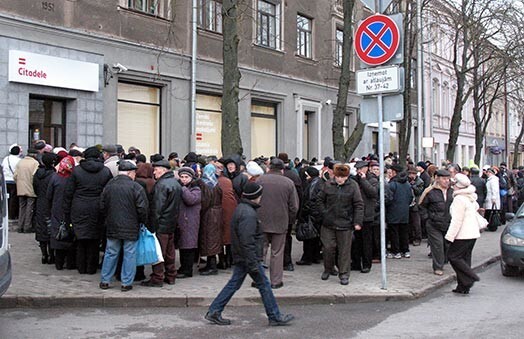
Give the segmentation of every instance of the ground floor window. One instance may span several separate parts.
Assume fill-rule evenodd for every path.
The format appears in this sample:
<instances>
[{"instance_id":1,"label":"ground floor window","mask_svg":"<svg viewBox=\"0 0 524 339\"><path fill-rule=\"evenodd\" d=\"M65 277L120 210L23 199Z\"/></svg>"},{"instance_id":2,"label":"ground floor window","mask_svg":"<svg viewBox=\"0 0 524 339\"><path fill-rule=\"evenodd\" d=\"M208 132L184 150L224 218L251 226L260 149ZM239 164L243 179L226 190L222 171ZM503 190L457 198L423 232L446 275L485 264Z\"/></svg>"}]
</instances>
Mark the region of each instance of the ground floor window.
<instances>
[{"instance_id":1,"label":"ground floor window","mask_svg":"<svg viewBox=\"0 0 524 339\"><path fill-rule=\"evenodd\" d=\"M196 124L195 128L196 138L196 152L197 154L222 156L221 147L221 120L222 116L221 111L221 104L222 100L220 96L201 94L197 94L196 101Z\"/></svg>"},{"instance_id":2,"label":"ground floor window","mask_svg":"<svg viewBox=\"0 0 524 339\"><path fill-rule=\"evenodd\" d=\"M44 97L30 96L29 101L29 129L28 144L32 145L35 140L44 140L48 143L56 147L59 146L65 147L65 121L66 117L65 110L66 105L65 101L52 98Z\"/></svg>"},{"instance_id":3,"label":"ground floor window","mask_svg":"<svg viewBox=\"0 0 524 339\"><path fill-rule=\"evenodd\" d=\"M160 98L160 88L126 83L120 82L118 86L117 143L122 145L126 150L131 146L137 147L143 154L150 155L160 152L160 113L161 109Z\"/></svg>"},{"instance_id":4,"label":"ground floor window","mask_svg":"<svg viewBox=\"0 0 524 339\"><path fill-rule=\"evenodd\" d=\"M276 104L253 101L251 107L251 156L254 158L262 155L267 156L276 155L277 149L277 132L276 109Z\"/></svg>"}]
</instances>

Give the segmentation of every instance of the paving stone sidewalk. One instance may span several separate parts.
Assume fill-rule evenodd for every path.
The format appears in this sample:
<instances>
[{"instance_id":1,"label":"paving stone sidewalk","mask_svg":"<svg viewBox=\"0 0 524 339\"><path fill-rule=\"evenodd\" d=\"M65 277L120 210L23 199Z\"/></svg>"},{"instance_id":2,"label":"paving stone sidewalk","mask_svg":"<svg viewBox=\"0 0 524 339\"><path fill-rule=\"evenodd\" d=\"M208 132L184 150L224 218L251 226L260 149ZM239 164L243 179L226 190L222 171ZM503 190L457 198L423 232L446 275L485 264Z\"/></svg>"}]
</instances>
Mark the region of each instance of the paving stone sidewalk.
<instances>
[{"instance_id":1,"label":"paving stone sidewalk","mask_svg":"<svg viewBox=\"0 0 524 339\"><path fill-rule=\"evenodd\" d=\"M217 276L199 276L195 266L195 277L188 279L177 279L175 285L171 286L165 284L163 288L146 288L135 282L133 291L124 293L120 291L120 284L116 281L108 291L99 289L100 270L96 275L81 275L75 270L57 271L53 265L41 265L40 260L40 251L33 234L20 234L11 230L9 234L13 264L13 278L11 286L5 295L0 298L0 308L25 307L103 307L208 306L230 277L232 270L220 270ZM388 290L381 289L381 264L374 264L370 273L365 274L355 271L351 272L350 283L347 287L340 285L338 277L333 276L327 281L323 281L319 278L323 270L322 265L296 266L293 272L284 271L284 287L273 291L281 304L342 303L416 299L425 295L455 279L454 270L446 264L444 276L433 275L427 244L424 240L421 246L411 247L411 259L387 259ZM473 266L478 269L493 263L499 259L499 240L501 228L495 233L485 232L477 242L473 254ZM230 302L233 306L257 304L261 302L257 290L250 287L252 280L248 277L241 288ZM299 260L302 251L302 244L296 241L293 245L293 261ZM146 268L146 274L150 273L150 268Z\"/></svg>"}]
</instances>

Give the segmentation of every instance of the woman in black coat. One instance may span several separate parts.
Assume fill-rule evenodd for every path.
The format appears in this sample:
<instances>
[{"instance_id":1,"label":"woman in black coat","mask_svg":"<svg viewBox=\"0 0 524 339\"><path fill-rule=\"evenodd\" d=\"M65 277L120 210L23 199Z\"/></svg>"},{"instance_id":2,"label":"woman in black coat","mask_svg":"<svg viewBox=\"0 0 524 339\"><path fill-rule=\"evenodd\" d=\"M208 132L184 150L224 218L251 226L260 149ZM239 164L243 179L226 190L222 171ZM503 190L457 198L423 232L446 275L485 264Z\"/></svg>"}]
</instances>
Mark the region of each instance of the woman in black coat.
<instances>
[{"instance_id":1,"label":"woman in black coat","mask_svg":"<svg viewBox=\"0 0 524 339\"><path fill-rule=\"evenodd\" d=\"M53 153L44 153L42 157L42 163L37 170L33 178L33 186L36 196L37 194L33 223L35 226L35 237L39 244L42 255L42 264L54 264L55 260L54 253L50 247L50 238L49 231L50 213L47 199L46 197L48 185L52 176L55 172L54 166L56 165L57 156Z\"/></svg>"},{"instance_id":2,"label":"woman in black coat","mask_svg":"<svg viewBox=\"0 0 524 339\"><path fill-rule=\"evenodd\" d=\"M110 170L106 167L100 157L101 154L97 147L91 147L85 150L84 155L85 159L80 161L80 163L74 170L66 185L64 195L64 215L66 224L72 224L77 242L76 258L77 262L77 267L80 274L95 274L98 268L99 254L99 244L103 231L103 224L99 206L101 193L106 184L112 177Z\"/></svg>"},{"instance_id":3,"label":"woman in black coat","mask_svg":"<svg viewBox=\"0 0 524 339\"><path fill-rule=\"evenodd\" d=\"M69 177L70 177L75 165L74 157L66 156L59 164L58 171L51 178L47 191L47 199L50 209L51 222L50 237L50 245L55 254L55 266L57 270L62 270L65 264L67 269L76 269L75 254L75 250L73 245L73 241L60 241L56 239L57 234L60 226L60 223L64 221L63 200L64 196L64 190Z\"/></svg>"}]
</instances>

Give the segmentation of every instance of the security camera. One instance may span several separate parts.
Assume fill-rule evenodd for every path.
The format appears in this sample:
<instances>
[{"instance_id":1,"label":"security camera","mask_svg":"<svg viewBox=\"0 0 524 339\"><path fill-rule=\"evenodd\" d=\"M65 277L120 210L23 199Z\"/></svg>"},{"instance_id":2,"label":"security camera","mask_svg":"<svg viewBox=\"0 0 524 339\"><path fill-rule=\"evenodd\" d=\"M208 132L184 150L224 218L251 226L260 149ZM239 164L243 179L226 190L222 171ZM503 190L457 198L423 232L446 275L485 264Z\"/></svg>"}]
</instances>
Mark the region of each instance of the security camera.
<instances>
[{"instance_id":1,"label":"security camera","mask_svg":"<svg viewBox=\"0 0 524 339\"><path fill-rule=\"evenodd\" d=\"M128 68L123 65L119 63L117 63L113 65L113 68L116 69L117 73L120 73L128 71Z\"/></svg>"},{"instance_id":2,"label":"security camera","mask_svg":"<svg viewBox=\"0 0 524 339\"><path fill-rule=\"evenodd\" d=\"M332 101L328 99L328 101L327 99L325 103L327 103L325 104L329 106L330 104L331 106Z\"/></svg>"}]
</instances>

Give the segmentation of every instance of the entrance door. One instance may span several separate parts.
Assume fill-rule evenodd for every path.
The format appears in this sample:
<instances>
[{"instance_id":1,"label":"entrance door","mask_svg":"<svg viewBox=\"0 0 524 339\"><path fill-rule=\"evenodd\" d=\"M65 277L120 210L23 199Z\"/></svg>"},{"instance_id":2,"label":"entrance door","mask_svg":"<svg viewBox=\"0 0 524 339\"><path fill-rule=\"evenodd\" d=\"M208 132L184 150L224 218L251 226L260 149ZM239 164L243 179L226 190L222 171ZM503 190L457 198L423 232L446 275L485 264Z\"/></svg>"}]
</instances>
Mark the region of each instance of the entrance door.
<instances>
[{"instance_id":1,"label":"entrance door","mask_svg":"<svg viewBox=\"0 0 524 339\"><path fill-rule=\"evenodd\" d=\"M32 145L35 140L44 140L55 147L65 147L65 101L53 98L39 97L35 97L31 96L29 100L29 145Z\"/></svg>"},{"instance_id":2,"label":"entrance door","mask_svg":"<svg viewBox=\"0 0 524 339\"><path fill-rule=\"evenodd\" d=\"M315 113L314 111L304 111L304 117L303 140L303 155L309 162L315 155L315 149L316 145L314 144L315 138L315 131L314 127L315 123L314 119Z\"/></svg>"}]
</instances>

